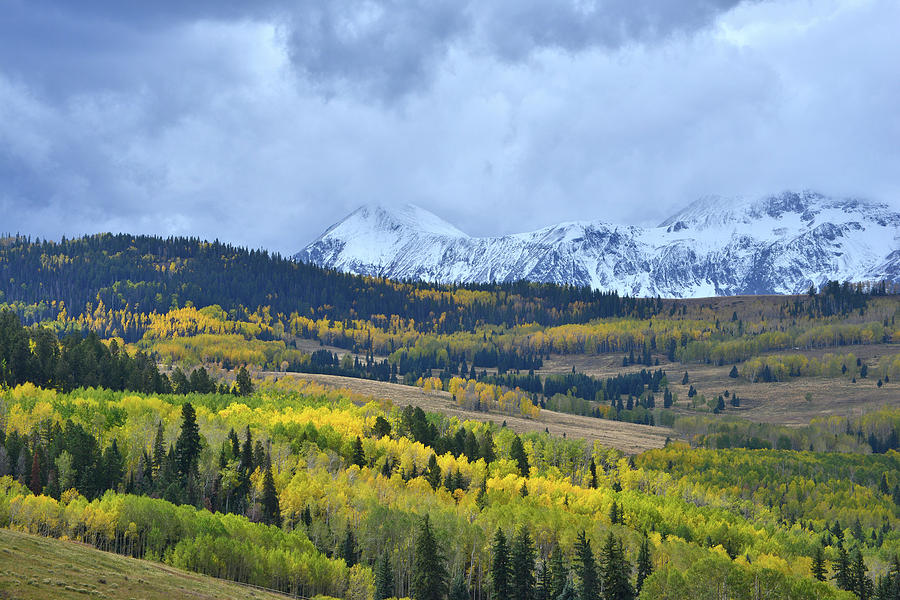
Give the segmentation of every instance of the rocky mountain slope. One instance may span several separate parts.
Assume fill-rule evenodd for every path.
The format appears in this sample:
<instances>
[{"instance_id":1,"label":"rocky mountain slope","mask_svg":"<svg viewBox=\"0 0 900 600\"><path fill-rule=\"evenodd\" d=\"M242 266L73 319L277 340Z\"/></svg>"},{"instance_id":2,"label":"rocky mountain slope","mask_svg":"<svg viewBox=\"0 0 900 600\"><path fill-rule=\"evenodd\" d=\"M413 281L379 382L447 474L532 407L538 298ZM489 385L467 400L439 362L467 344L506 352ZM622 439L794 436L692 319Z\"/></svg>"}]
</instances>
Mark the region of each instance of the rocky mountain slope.
<instances>
[{"instance_id":1,"label":"rocky mountain slope","mask_svg":"<svg viewBox=\"0 0 900 600\"><path fill-rule=\"evenodd\" d=\"M887 205L848 198L834 198L811 192L789 192L753 200L700 199L653 228L617 225L599 221L567 222L526 233L492 237L471 237L426 210L410 205L396 209L369 205L359 208L296 254L295 259L353 273L442 282L478 282L527 280L585 285L640 296L689 297L742 294L797 293L828 280L900 280L900 213L892 212Z\"/></svg>"}]
</instances>

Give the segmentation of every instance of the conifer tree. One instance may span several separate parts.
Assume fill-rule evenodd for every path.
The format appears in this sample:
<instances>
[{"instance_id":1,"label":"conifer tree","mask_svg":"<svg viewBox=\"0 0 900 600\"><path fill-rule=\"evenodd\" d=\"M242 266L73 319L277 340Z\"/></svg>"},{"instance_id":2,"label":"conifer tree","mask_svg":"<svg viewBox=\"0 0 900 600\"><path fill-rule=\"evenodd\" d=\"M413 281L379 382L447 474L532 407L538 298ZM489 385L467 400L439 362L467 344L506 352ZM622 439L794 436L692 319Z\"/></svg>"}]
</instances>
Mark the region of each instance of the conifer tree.
<instances>
[{"instance_id":1,"label":"conifer tree","mask_svg":"<svg viewBox=\"0 0 900 600\"><path fill-rule=\"evenodd\" d=\"M816 547L812 560L812 573L815 579L821 581L825 581L827 577L824 554L822 546L821 544Z\"/></svg>"},{"instance_id":2,"label":"conifer tree","mask_svg":"<svg viewBox=\"0 0 900 600\"><path fill-rule=\"evenodd\" d=\"M524 477L528 477L530 472L530 467L523 443L518 435L515 435L512 442L511 449L511 459L516 462L520 475Z\"/></svg>"},{"instance_id":3,"label":"conifer tree","mask_svg":"<svg viewBox=\"0 0 900 600\"><path fill-rule=\"evenodd\" d=\"M447 592L447 572L443 557L440 552L429 521L428 514L424 519L417 539L412 578L413 596L414 600L442 600Z\"/></svg>"},{"instance_id":4,"label":"conifer tree","mask_svg":"<svg viewBox=\"0 0 900 600\"><path fill-rule=\"evenodd\" d=\"M515 537L510 550L510 564L511 584L510 589L512 598L530 598L534 597L535 579L534 571L535 561L535 550L527 528L521 525Z\"/></svg>"},{"instance_id":5,"label":"conifer tree","mask_svg":"<svg viewBox=\"0 0 900 600\"><path fill-rule=\"evenodd\" d=\"M491 600L511 600L509 584L510 574L509 549L506 538L502 530L498 528L495 534L492 549L492 564L491 571L492 591Z\"/></svg>"},{"instance_id":6,"label":"conifer tree","mask_svg":"<svg viewBox=\"0 0 900 600\"><path fill-rule=\"evenodd\" d=\"M451 584L448 600L469 600L469 592L462 573L458 573L454 578Z\"/></svg>"},{"instance_id":7,"label":"conifer tree","mask_svg":"<svg viewBox=\"0 0 900 600\"><path fill-rule=\"evenodd\" d=\"M435 454L431 454L429 460L427 468L427 472L425 477L427 482L431 485L432 489L436 490L441 484L442 480L441 473L441 469L437 462Z\"/></svg>"},{"instance_id":8,"label":"conifer tree","mask_svg":"<svg viewBox=\"0 0 900 600\"><path fill-rule=\"evenodd\" d=\"M152 466L155 477L160 471L163 465L165 459L164 430L162 421L160 420L158 424L153 449Z\"/></svg>"},{"instance_id":9,"label":"conifer tree","mask_svg":"<svg viewBox=\"0 0 900 600\"><path fill-rule=\"evenodd\" d=\"M179 474L185 477L196 472L201 444L198 426L196 420L196 412L189 401L182 406L182 420L181 432L176 442L175 450Z\"/></svg>"},{"instance_id":10,"label":"conifer tree","mask_svg":"<svg viewBox=\"0 0 900 600\"><path fill-rule=\"evenodd\" d=\"M640 547L637 562L637 569L635 589L636 595L639 595L645 580L652 572L652 563L648 538L645 536L642 541Z\"/></svg>"},{"instance_id":11,"label":"conifer tree","mask_svg":"<svg viewBox=\"0 0 900 600\"><path fill-rule=\"evenodd\" d=\"M834 565L834 571L833 578L838 588L844 590L851 590L852 579L848 555L842 543L838 543L838 557Z\"/></svg>"},{"instance_id":12,"label":"conifer tree","mask_svg":"<svg viewBox=\"0 0 900 600\"><path fill-rule=\"evenodd\" d=\"M481 510L483 510L486 504L487 500L486 496L487 490L486 483L487 475L483 479L476 498L476 506Z\"/></svg>"},{"instance_id":13,"label":"conifer tree","mask_svg":"<svg viewBox=\"0 0 900 600\"><path fill-rule=\"evenodd\" d=\"M589 540L586 539L586 534L583 529L578 535L575 546L575 571L579 581L579 600L599 600L600 587L596 562Z\"/></svg>"},{"instance_id":14,"label":"conifer tree","mask_svg":"<svg viewBox=\"0 0 900 600\"><path fill-rule=\"evenodd\" d=\"M351 461L351 464L357 465L361 468L366 465L366 459L365 454L360 436L356 436L353 446Z\"/></svg>"},{"instance_id":15,"label":"conifer tree","mask_svg":"<svg viewBox=\"0 0 900 600\"><path fill-rule=\"evenodd\" d=\"M630 581L630 574L631 568L626 559L622 543L610 532L602 549L600 559L604 594L603 595L604 600L634 600L634 590Z\"/></svg>"},{"instance_id":16,"label":"conifer tree","mask_svg":"<svg viewBox=\"0 0 900 600\"><path fill-rule=\"evenodd\" d=\"M271 466L271 461L267 460L263 484L263 499L264 521L268 524L272 524L281 527L281 516L279 498L275 486Z\"/></svg>"},{"instance_id":17,"label":"conifer tree","mask_svg":"<svg viewBox=\"0 0 900 600\"><path fill-rule=\"evenodd\" d=\"M349 568L353 566L357 563L357 548L356 541L351 528L348 527L346 531L345 536L340 548L339 554L340 558L343 558Z\"/></svg>"},{"instance_id":18,"label":"conifer tree","mask_svg":"<svg viewBox=\"0 0 900 600\"><path fill-rule=\"evenodd\" d=\"M376 591L375 596L376 600L383 600L394 596L394 582L393 573L388 556L389 552L384 551L378 561L375 573L375 585Z\"/></svg>"},{"instance_id":19,"label":"conifer tree","mask_svg":"<svg viewBox=\"0 0 900 600\"><path fill-rule=\"evenodd\" d=\"M245 366L242 365L236 377L235 385L238 396L247 396L253 393L254 389L250 376Z\"/></svg>"},{"instance_id":20,"label":"conifer tree","mask_svg":"<svg viewBox=\"0 0 900 600\"><path fill-rule=\"evenodd\" d=\"M867 569L860 549L857 547L854 551L850 571L851 586L849 590L854 592L860 600L871 600L874 593L874 586L871 579L867 576Z\"/></svg>"},{"instance_id":21,"label":"conifer tree","mask_svg":"<svg viewBox=\"0 0 900 600\"><path fill-rule=\"evenodd\" d=\"M550 600L555 600L561 596L568 582L569 576L569 572L563 561L563 555L561 547L557 543L550 555L549 574L550 581L549 594Z\"/></svg>"},{"instance_id":22,"label":"conifer tree","mask_svg":"<svg viewBox=\"0 0 900 600\"><path fill-rule=\"evenodd\" d=\"M542 561L537 568L535 578L535 600L548 600L549 598L551 583L549 569L546 561Z\"/></svg>"},{"instance_id":23,"label":"conifer tree","mask_svg":"<svg viewBox=\"0 0 900 600\"><path fill-rule=\"evenodd\" d=\"M480 457L484 459L486 464L492 463L496 458L494 450L494 445L491 431L488 428L483 434L479 446L479 451Z\"/></svg>"},{"instance_id":24,"label":"conifer tree","mask_svg":"<svg viewBox=\"0 0 900 600\"><path fill-rule=\"evenodd\" d=\"M589 472L591 477L591 481L590 485L592 489L596 489L598 486L597 474L596 470L596 466L595 462L592 457L589 468Z\"/></svg>"}]
</instances>

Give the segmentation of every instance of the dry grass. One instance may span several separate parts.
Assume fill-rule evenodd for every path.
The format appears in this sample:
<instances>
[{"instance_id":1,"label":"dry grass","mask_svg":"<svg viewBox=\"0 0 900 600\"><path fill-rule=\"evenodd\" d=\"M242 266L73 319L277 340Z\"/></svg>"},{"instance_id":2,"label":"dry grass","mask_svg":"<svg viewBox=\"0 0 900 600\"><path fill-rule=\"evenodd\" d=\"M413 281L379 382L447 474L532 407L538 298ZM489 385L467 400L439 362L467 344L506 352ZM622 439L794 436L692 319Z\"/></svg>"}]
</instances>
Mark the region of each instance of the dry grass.
<instances>
[{"instance_id":1,"label":"dry grass","mask_svg":"<svg viewBox=\"0 0 900 600\"><path fill-rule=\"evenodd\" d=\"M396 406L414 405L430 412L437 412L462 419L499 423L506 422L507 426L517 432L549 431L552 435L581 438L591 441L596 440L606 446L617 448L630 454L664 446L667 437L676 438L675 432L668 428L648 426L566 414L543 410L537 420L505 415L467 410L457 406L449 392L429 391L410 386L330 375L283 373L265 373L278 377L289 376L318 382L331 387L350 390L355 393L389 400Z\"/></svg>"},{"instance_id":2,"label":"dry grass","mask_svg":"<svg viewBox=\"0 0 900 600\"><path fill-rule=\"evenodd\" d=\"M93 598L160 600L188 599L193 600L236 599L283 600L284 596L180 570L153 562L129 558L101 551L79 543L46 538L0 528L0 600L60 600Z\"/></svg>"},{"instance_id":3,"label":"dry grass","mask_svg":"<svg viewBox=\"0 0 900 600\"><path fill-rule=\"evenodd\" d=\"M717 396L727 390L741 398L741 406L738 410L727 405L726 413L759 422L796 426L808 424L811 419L833 415L854 416L886 406L900 406L900 382L891 382L878 389L874 369L870 369L871 376L853 383L845 378L798 377L789 381L768 383L752 383L741 378L733 379L728 376L732 365L681 364L668 362L663 355L653 355L660 360L660 368L666 370L673 390L681 399L676 408L684 414L696 414L688 411L687 394L689 387L680 384L684 372L688 370L690 382L698 392L708 398ZM598 377L609 377L621 373L635 372L649 367L638 365L622 367L623 354L619 353L596 356L575 355L555 356L545 362L540 374L571 372L573 364L578 371ZM874 366L884 357L893 357L900 352L900 346L893 344L873 344L809 350L786 350L770 352L765 354L802 354L808 357L821 357L825 354L852 354Z\"/></svg>"}]
</instances>

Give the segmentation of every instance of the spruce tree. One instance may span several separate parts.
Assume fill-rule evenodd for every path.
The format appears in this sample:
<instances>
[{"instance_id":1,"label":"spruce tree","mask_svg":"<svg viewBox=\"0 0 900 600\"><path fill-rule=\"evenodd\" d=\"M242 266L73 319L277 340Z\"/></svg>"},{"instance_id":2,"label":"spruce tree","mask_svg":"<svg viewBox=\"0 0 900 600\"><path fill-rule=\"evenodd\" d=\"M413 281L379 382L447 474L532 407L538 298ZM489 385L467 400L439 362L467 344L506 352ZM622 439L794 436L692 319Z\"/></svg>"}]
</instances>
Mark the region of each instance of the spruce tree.
<instances>
[{"instance_id":1,"label":"spruce tree","mask_svg":"<svg viewBox=\"0 0 900 600\"><path fill-rule=\"evenodd\" d=\"M630 581L630 574L631 568L626 559L622 543L610 532L602 550L600 557L604 595L604 600L634 600L634 590Z\"/></svg>"},{"instance_id":2,"label":"spruce tree","mask_svg":"<svg viewBox=\"0 0 900 600\"><path fill-rule=\"evenodd\" d=\"M494 541L492 547L492 565L491 569L492 591L491 600L511 600L509 585L510 573L509 550L506 538L502 530L498 528L494 537Z\"/></svg>"},{"instance_id":3,"label":"spruce tree","mask_svg":"<svg viewBox=\"0 0 900 600\"><path fill-rule=\"evenodd\" d=\"M827 573L825 565L824 551L821 544L816 547L812 560L812 573L815 579L821 581L825 581L827 577Z\"/></svg>"},{"instance_id":4,"label":"spruce tree","mask_svg":"<svg viewBox=\"0 0 900 600\"><path fill-rule=\"evenodd\" d=\"M393 572L390 563L387 551L383 551L377 565L375 575L375 585L376 591L375 596L376 600L383 600L394 596L394 583Z\"/></svg>"},{"instance_id":5,"label":"spruce tree","mask_svg":"<svg viewBox=\"0 0 900 600\"><path fill-rule=\"evenodd\" d=\"M838 542L838 557L834 564L834 571L833 578L837 587L843 590L851 590L852 579L848 555L842 543Z\"/></svg>"},{"instance_id":6,"label":"spruce tree","mask_svg":"<svg viewBox=\"0 0 900 600\"><path fill-rule=\"evenodd\" d=\"M443 600L447 590L447 580L448 576L443 557L440 552L429 521L428 514L424 519L417 539L412 578L413 596L414 600Z\"/></svg>"},{"instance_id":7,"label":"spruce tree","mask_svg":"<svg viewBox=\"0 0 900 600\"><path fill-rule=\"evenodd\" d=\"M157 426L157 430L153 448L152 466L153 468L154 476L158 476L164 462L166 452L164 442L164 430L162 421L160 421Z\"/></svg>"},{"instance_id":8,"label":"spruce tree","mask_svg":"<svg viewBox=\"0 0 900 600\"><path fill-rule=\"evenodd\" d=\"M530 472L530 467L523 443L518 435L515 435L511 447L511 459L516 462L520 475L524 477L528 477Z\"/></svg>"},{"instance_id":9,"label":"spruce tree","mask_svg":"<svg viewBox=\"0 0 900 600\"><path fill-rule=\"evenodd\" d=\"M480 509L478 510L483 510L487 502L486 494L487 490L486 484L487 474L483 479L476 498L476 506Z\"/></svg>"},{"instance_id":10,"label":"spruce tree","mask_svg":"<svg viewBox=\"0 0 900 600\"><path fill-rule=\"evenodd\" d=\"M535 579L536 580L534 600L549 600L550 596L550 586L551 588L549 569L546 561L542 561L537 568Z\"/></svg>"},{"instance_id":11,"label":"spruce tree","mask_svg":"<svg viewBox=\"0 0 900 600\"><path fill-rule=\"evenodd\" d=\"M599 600L600 587L596 562L589 540L586 539L586 534L583 529L578 535L575 546L575 571L580 583L579 588L579 600Z\"/></svg>"},{"instance_id":12,"label":"spruce tree","mask_svg":"<svg viewBox=\"0 0 900 600\"><path fill-rule=\"evenodd\" d=\"M496 458L494 447L493 439L491 431L488 428L483 434L479 446L479 451L480 457L484 459L486 464L491 464Z\"/></svg>"},{"instance_id":13,"label":"spruce tree","mask_svg":"<svg viewBox=\"0 0 900 600\"><path fill-rule=\"evenodd\" d=\"M857 547L854 552L850 569L850 576L851 584L850 591L854 592L860 600L870 600L874 593L874 586L867 574L867 569L860 549Z\"/></svg>"},{"instance_id":14,"label":"spruce tree","mask_svg":"<svg viewBox=\"0 0 900 600\"><path fill-rule=\"evenodd\" d=\"M595 462L592 457L589 467L589 471L591 479L590 487L595 490L598 486L597 474L596 470L596 466Z\"/></svg>"},{"instance_id":15,"label":"spruce tree","mask_svg":"<svg viewBox=\"0 0 900 600\"><path fill-rule=\"evenodd\" d=\"M637 569L635 589L636 595L639 595L645 580L652 572L652 563L648 538L645 536L642 541L640 547L637 562Z\"/></svg>"},{"instance_id":16,"label":"spruce tree","mask_svg":"<svg viewBox=\"0 0 900 600\"><path fill-rule=\"evenodd\" d=\"M426 476L425 475L426 480L435 491L441 484L442 480L441 473L441 469L437 462L435 454L431 454L429 459Z\"/></svg>"},{"instance_id":17,"label":"spruce tree","mask_svg":"<svg viewBox=\"0 0 900 600\"><path fill-rule=\"evenodd\" d=\"M272 524L281 527L281 517L279 499L275 486L271 467L270 460L267 461L263 484L263 499L264 521L268 524Z\"/></svg>"},{"instance_id":18,"label":"spruce tree","mask_svg":"<svg viewBox=\"0 0 900 600\"><path fill-rule=\"evenodd\" d=\"M556 545L550 556L549 572L550 586L548 595L551 600L555 600L561 596L567 584L569 577L569 573L567 568L564 563L562 550L560 546Z\"/></svg>"},{"instance_id":19,"label":"spruce tree","mask_svg":"<svg viewBox=\"0 0 900 600\"><path fill-rule=\"evenodd\" d=\"M454 578L451 584L449 593L448 600L469 600L469 592L464 578L462 573L458 573Z\"/></svg>"},{"instance_id":20,"label":"spruce tree","mask_svg":"<svg viewBox=\"0 0 900 600\"><path fill-rule=\"evenodd\" d=\"M343 559L349 568L353 566L357 563L357 548L356 541L351 528L349 526L346 531L345 536L339 551L339 557Z\"/></svg>"},{"instance_id":21,"label":"spruce tree","mask_svg":"<svg viewBox=\"0 0 900 600\"><path fill-rule=\"evenodd\" d=\"M176 442L175 450L179 474L184 477L196 472L201 443L199 429L196 420L196 412L189 402L182 405L182 419L181 432Z\"/></svg>"},{"instance_id":22,"label":"spruce tree","mask_svg":"<svg viewBox=\"0 0 900 600\"><path fill-rule=\"evenodd\" d=\"M251 378L245 366L242 366L239 371L236 377L235 387L238 395L243 396L249 396L254 390Z\"/></svg>"},{"instance_id":23,"label":"spruce tree","mask_svg":"<svg viewBox=\"0 0 900 600\"><path fill-rule=\"evenodd\" d=\"M360 436L357 436L353 444L351 463L361 468L366 465L366 459L365 454Z\"/></svg>"},{"instance_id":24,"label":"spruce tree","mask_svg":"<svg viewBox=\"0 0 900 600\"><path fill-rule=\"evenodd\" d=\"M512 543L510 554L511 592L511 598L530 598L534 597L535 579L534 571L535 561L535 550L527 528L521 525Z\"/></svg>"}]
</instances>

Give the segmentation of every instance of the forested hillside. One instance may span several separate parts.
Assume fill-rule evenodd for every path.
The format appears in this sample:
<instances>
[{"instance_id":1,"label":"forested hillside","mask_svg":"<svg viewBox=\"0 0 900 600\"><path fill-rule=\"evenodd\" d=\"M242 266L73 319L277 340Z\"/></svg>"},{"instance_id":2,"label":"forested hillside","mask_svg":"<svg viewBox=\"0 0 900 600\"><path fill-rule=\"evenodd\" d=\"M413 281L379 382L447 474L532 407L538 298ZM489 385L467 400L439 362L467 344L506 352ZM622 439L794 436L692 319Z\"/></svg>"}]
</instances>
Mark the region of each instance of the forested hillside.
<instances>
[{"instance_id":1,"label":"forested hillside","mask_svg":"<svg viewBox=\"0 0 900 600\"><path fill-rule=\"evenodd\" d=\"M218 395L159 396L94 390L63 394L26 385L4 391L0 397L6 433L0 446L0 524L44 535L73 538L112 552L162 561L181 568L304 595L320 593L349 598L412 596L418 598L713 598L725 585L733 598L757 598L760 585L774 598L843 598L842 588L863 598L894 599L897 573L891 561L900 548L898 492L900 459L896 453L876 456L780 451L700 451L678 444L631 459L615 451L540 434L519 436L505 428L448 419L286 380L266 383L246 398Z\"/></svg>"},{"instance_id":2,"label":"forested hillside","mask_svg":"<svg viewBox=\"0 0 900 600\"><path fill-rule=\"evenodd\" d=\"M343 275L256 251L191 239L100 235L57 243L7 237L0 245L0 525L52 537L79 540L97 548L295 595L352 598L595 600L817 598L897 600L900 589L900 403L893 387L900 381L900 299L881 284L830 283L801 296L694 300L631 299L580 288L522 283L478 286L438 286ZM568 435L552 436L546 419L560 414L613 427L658 431L653 444L620 448L658 448L634 456ZM417 387L452 417L392 401L395 382ZM373 398L305 382L303 372L371 386ZM515 433L505 419L530 425Z\"/></svg>"}]
</instances>

